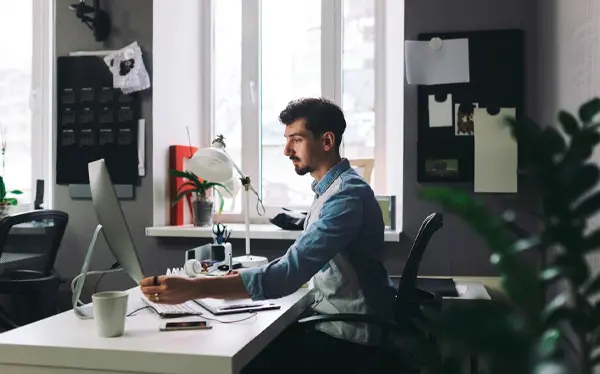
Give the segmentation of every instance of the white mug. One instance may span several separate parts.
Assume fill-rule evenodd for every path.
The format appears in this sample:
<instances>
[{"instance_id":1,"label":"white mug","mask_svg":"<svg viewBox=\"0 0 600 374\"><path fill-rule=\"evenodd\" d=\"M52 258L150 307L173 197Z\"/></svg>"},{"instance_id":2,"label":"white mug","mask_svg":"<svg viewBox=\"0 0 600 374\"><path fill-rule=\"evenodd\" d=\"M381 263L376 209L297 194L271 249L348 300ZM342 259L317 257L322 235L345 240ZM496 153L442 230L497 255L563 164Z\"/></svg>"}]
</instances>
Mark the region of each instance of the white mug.
<instances>
[{"instance_id":1,"label":"white mug","mask_svg":"<svg viewBox=\"0 0 600 374\"><path fill-rule=\"evenodd\" d=\"M98 333L100 337L117 337L123 335L124 331L128 300L128 293L125 291L107 291L94 294L92 296L94 319L95 319Z\"/></svg>"}]
</instances>

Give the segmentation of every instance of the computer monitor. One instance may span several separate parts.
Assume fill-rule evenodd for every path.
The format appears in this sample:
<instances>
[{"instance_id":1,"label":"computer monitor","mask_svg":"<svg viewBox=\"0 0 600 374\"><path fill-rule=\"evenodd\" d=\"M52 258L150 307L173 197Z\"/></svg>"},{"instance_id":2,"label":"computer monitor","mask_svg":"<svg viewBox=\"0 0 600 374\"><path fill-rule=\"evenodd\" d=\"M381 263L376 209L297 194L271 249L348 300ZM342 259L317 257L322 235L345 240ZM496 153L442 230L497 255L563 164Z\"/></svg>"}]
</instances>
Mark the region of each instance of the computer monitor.
<instances>
[{"instance_id":1,"label":"computer monitor","mask_svg":"<svg viewBox=\"0 0 600 374\"><path fill-rule=\"evenodd\" d=\"M107 168L104 159L100 159L89 163L88 168L92 200L99 223L102 227L103 234L110 250L122 269L138 284L144 277L140 260L119 202Z\"/></svg>"}]
</instances>

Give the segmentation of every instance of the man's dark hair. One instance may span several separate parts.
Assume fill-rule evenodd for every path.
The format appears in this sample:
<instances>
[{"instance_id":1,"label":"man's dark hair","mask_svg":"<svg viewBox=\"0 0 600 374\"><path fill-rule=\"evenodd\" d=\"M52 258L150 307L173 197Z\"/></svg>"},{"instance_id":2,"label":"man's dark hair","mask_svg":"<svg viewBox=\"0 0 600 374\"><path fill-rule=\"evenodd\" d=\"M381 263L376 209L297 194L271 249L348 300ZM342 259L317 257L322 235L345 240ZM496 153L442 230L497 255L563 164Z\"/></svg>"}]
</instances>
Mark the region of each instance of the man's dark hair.
<instances>
[{"instance_id":1,"label":"man's dark hair","mask_svg":"<svg viewBox=\"0 0 600 374\"><path fill-rule=\"evenodd\" d=\"M323 98L303 98L291 101L279 115L280 122L288 126L299 119L304 119L306 127L316 138L327 132L332 132L335 137L335 148L338 153L342 141L342 137L346 127L346 122L341 108L331 101Z\"/></svg>"}]
</instances>

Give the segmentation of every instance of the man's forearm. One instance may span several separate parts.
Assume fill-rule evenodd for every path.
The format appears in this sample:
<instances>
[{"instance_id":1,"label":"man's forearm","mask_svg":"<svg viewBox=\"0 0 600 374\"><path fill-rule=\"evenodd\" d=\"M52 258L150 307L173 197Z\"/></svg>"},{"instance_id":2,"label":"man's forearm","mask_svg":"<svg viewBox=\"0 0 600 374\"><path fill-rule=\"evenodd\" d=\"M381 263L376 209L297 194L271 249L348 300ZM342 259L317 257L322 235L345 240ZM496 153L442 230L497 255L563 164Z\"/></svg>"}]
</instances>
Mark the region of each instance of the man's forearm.
<instances>
[{"instance_id":1,"label":"man's forearm","mask_svg":"<svg viewBox=\"0 0 600 374\"><path fill-rule=\"evenodd\" d=\"M234 299L249 298L250 296L244 285L242 280L239 274L232 274L234 275L220 276L208 276L196 279L194 279L195 285L195 298L207 298L230 299Z\"/></svg>"}]
</instances>

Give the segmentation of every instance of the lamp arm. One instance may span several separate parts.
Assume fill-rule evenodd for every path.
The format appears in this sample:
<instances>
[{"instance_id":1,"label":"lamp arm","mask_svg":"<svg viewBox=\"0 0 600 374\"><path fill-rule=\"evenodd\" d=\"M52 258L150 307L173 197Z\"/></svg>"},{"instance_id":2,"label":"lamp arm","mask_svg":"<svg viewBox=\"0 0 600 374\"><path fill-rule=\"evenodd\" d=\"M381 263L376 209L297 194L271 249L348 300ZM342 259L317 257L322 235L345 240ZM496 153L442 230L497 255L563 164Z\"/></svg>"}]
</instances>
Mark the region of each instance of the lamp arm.
<instances>
[{"instance_id":1,"label":"lamp arm","mask_svg":"<svg viewBox=\"0 0 600 374\"><path fill-rule=\"evenodd\" d=\"M252 184L249 177L245 174L242 171L225 149L226 148L221 148L222 151L228 156L231 161L234 168L240 176L242 180L244 187L252 191L256 196L258 200L257 205L257 211L258 211L260 215L264 214L265 212L264 206L260 197L260 196ZM262 209L263 213L261 214L258 210L258 204L262 205ZM249 182L251 183L246 183Z\"/></svg>"}]
</instances>

